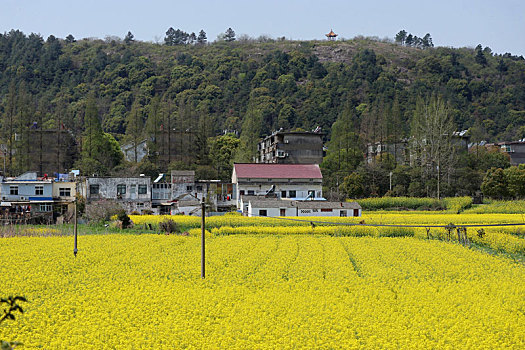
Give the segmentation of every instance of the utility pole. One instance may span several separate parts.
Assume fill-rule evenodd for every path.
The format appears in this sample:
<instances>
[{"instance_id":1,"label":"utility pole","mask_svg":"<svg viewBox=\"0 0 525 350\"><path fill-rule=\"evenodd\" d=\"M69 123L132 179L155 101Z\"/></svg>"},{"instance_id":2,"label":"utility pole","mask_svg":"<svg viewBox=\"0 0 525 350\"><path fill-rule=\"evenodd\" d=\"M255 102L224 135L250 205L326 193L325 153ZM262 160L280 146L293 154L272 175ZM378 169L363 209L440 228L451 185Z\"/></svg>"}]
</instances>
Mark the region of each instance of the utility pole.
<instances>
[{"instance_id":1,"label":"utility pole","mask_svg":"<svg viewBox=\"0 0 525 350\"><path fill-rule=\"evenodd\" d=\"M204 194L203 197L201 201L201 278L204 279L205 277L205 210L206 204L205 206Z\"/></svg>"},{"instance_id":2,"label":"utility pole","mask_svg":"<svg viewBox=\"0 0 525 350\"><path fill-rule=\"evenodd\" d=\"M78 252L77 245L78 226L77 219L77 198L75 198L74 205L74 250L73 252L75 257L76 257Z\"/></svg>"}]
</instances>

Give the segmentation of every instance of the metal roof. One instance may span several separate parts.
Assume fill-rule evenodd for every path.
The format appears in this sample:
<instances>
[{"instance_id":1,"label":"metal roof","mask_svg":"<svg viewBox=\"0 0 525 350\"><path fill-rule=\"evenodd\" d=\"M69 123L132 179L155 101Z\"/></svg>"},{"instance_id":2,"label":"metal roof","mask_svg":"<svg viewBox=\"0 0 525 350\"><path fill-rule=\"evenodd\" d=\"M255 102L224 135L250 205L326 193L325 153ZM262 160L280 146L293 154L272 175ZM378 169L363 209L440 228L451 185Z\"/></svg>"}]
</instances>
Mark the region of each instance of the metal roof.
<instances>
[{"instance_id":1,"label":"metal roof","mask_svg":"<svg viewBox=\"0 0 525 350\"><path fill-rule=\"evenodd\" d=\"M236 163L234 166L234 170L238 179L241 178L273 178L277 179L280 178L303 179L322 179L322 174L318 164L280 164L258 163Z\"/></svg>"}]
</instances>

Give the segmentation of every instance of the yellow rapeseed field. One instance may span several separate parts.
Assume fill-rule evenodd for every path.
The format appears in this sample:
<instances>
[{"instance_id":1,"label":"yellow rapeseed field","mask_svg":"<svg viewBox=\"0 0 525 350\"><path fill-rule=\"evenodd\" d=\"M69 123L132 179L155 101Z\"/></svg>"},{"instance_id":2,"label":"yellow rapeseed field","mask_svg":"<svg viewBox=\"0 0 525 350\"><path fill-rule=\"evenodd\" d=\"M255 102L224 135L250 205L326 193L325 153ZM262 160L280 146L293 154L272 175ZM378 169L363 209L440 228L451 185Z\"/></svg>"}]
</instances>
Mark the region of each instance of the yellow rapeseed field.
<instances>
[{"instance_id":1,"label":"yellow rapeseed field","mask_svg":"<svg viewBox=\"0 0 525 350\"><path fill-rule=\"evenodd\" d=\"M214 216L206 219L207 230L216 235L245 234L318 234L352 236L371 236L375 237L388 236L412 236L422 238L427 238L427 232L425 228L379 228L363 226L332 226L317 224L312 229L311 222L350 223L403 225L445 225L452 223L456 225L525 223L525 214L455 214L439 212L419 211L400 212L384 211L376 211L372 212L365 212L362 217L297 217L280 218L246 217L238 215ZM525 231L525 226L513 226L509 227L498 227L484 228L484 237L478 237L478 228L469 228L466 233L471 241L501 252L525 254L525 242L523 238ZM195 228L200 226L201 217L189 216L162 216L146 215L144 216L130 216L134 223L138 225L149 223L156 225L160 222L169 218L175 221L185 228ZM441 228L431 228L430 234L434 237L444 236L445 230Z\"/></svg>"},{"instance_id":2,"label":"yellow rapeseed field","mask_svg":"<svg viewBox=\"0 0 525 350\"><path fill-rule=\"evenodd\" d=\"M23 295L31 301L25 305L26 312L14 322L0 324L0 339L22 341L26 348L63 349L176 349L180 348L229 349L355 348L458 349L525 348L525 266L504 257L494 256L453 243L412 238L336 237L317 235L246 235L212 236L207 239L207 279L200 279L200 241L197 236L149 235L92 235L79 237L79 255L75 259L72 254L72 237L26 237L0 239L0 296Z\"/></svg>"}]
</instances>

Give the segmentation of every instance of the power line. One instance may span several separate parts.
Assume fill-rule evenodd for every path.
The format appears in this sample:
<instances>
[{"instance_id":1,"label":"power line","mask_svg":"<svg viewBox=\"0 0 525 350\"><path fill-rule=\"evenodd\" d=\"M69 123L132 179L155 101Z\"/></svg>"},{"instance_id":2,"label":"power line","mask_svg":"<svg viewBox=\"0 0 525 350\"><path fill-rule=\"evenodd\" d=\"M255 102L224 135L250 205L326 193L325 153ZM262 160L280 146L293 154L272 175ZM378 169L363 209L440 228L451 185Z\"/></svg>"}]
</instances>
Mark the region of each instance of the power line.
<instances>
[{"instance_id":1,"label":"power line","mask_svg":"<svg viewBox=\"0 0 525 350\"><path fill-rule=\"evenodd\" d=\"M525 226L525 223L513 223L491 224L462 224L432 225L412 225L390 224L377 224L355 223L333 222L322 221L308 220L296 219L284 217L273 217L263 216L255 214L251 214L251 217L256 217L269 218L278 220L282 220L299 222L303 222L307 224L320 224L336 226L351 226L374 227L386 227L409 228L452 228L450 227L458 228L487 227L493 227L516 226ZM247 214L248 214L247 210L242 212Z\"/></svg>"}]
</instances>

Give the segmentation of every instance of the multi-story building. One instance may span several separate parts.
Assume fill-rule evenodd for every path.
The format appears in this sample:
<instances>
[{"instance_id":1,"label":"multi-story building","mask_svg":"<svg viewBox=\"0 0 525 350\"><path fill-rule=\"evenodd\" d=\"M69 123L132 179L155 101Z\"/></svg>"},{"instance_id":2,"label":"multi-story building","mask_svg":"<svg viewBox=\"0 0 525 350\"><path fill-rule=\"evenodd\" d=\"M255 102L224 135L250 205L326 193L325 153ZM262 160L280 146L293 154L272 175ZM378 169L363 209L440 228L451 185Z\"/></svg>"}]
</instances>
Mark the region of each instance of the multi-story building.
<instances>
[{"instance_id":1,"label":"multi-story building","mask_svg":"<svg viewBox=\"0 0 525 350\"><path fill-rule=\"evenodd\" d=\"M298 200L313 199L315 200L322 199L322 175L318 164L279 164L249 163L235 163L232 176L232 182L235 188L235 196L237 208L241 209L240 197L246 195L253 196L262 196Z\"/></svg>"},{"instance_id":2,"label":"multi-story building","mask_svg":"<svg viewBox=\"0 0 525 350\"><path fill-rule=\"evenodd\" d=\"M500 148L503 152L509 155L511 165L525 164L525 139L521 140L508 142L501 142L493 144L489 144L486 146L496 146Z\"/></svg>"},{"instance_id":3,"label":"multi-story building","mask_svg":"<svg viewBox=\"0 0 525 350\"><path fill-rule=\"evenodd\" d=\"M288 132L278 131L267 137L258 143L258 155L256 161L258 163L300 164L318 164L322 163L323 157L323 138L324 134L319 132Z\"/></svg>"},{"instance_id":4,"label":"multi-story building","mask_svg":"<svg viewBox=\"0 0 525 350\"><path fill-rule=\"evenodd\" d=\"M53 185L51 179L41 178L37 178L36 172L29 172L11 180L3 180L0 184L0 190L2 201L1 206L11 211L38 213L53 213Z\"/></svg>"},{"instance_id":5,"label":"multi-story building","mask_svg":"<svg viewBox=\"0 0 525 350\"><path fill-rule=\"evenodd\" d=\"M82 192L88 202L95 202L99 200L112 200L119 204L129 213L135 211L142 213L145 211L151 211L152 207L151 202L151 182L150 177L127 177L123 178L117 177L89 177L84 180Z\"/></svg>"}]
</instances>

